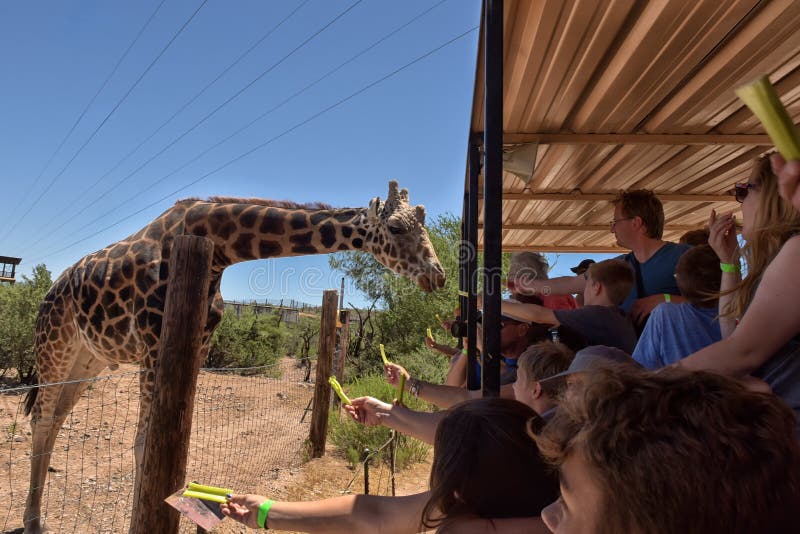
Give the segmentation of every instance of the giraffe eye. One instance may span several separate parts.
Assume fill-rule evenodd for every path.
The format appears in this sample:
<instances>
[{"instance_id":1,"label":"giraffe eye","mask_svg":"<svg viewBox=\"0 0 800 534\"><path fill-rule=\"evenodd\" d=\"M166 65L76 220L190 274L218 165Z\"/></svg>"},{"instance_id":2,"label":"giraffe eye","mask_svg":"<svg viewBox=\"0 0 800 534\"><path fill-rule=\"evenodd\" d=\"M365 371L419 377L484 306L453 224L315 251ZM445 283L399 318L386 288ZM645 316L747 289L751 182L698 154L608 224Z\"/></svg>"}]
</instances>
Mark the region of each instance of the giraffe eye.
<instances>
[{"instance_id":1,"label":"giraffe eye","mask_svg":"<svg viewBox=\"0 0 800 534\"><path fill-rule=\"evenodd\" d=\"M402 227L396 226L389 226L388 228L390 232L390 233L395 235L404 233L404 229Z\"/></svg>"}]
</instances>

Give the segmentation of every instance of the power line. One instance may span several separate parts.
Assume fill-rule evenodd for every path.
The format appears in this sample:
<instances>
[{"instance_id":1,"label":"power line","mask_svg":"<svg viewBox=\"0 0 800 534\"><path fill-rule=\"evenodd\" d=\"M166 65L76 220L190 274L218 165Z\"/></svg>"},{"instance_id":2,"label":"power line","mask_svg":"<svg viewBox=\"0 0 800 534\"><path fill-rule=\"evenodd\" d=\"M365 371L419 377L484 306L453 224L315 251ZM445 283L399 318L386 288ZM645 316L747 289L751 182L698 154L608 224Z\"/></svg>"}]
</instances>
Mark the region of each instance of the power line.
<instances>
[{"instance_id":1,"label":"power line","mask_svg":"<svg viewBox=\"0 0 800 534\"><path fill-rule=\"evenodd\" d=\"M84 108L67 133L50 156L45 165L32 184L27 190L22 200L17 206L17 208L25 204L28 196L35 188L55 157L69 138L97 98L107 85L122 63L156 15L166 0L161 1L144 24L118 60L99 88ZM11 230L8 230L0 237L0 241L7 236ZM10 219L16 218L11 215Z\"/></svg>"},{"instance_id":2,"label":"power line","mask_svg":"<svg viewBox=\"0 0 800 534\"><path fill-rule=\"evenodd\" d=\"M472 27L387 74L345 97L289 128L259 144L227 162L134 212L90 234L48 254L34 259L32 264L50 255L57 254L93 237L130 219L148 209L155 206L179 193L228 167L312 121L326 113L340 106L377 85L403 71L413 65L477 30L479 26Z\"/></svg>"},{"instance_id":3,"label":"power line","mask_svg":"<svg viewBox=\"0 0 800 534\"><path fill-rule=\"evenodd\" d=\"M25 212L12 226L8 233L13 231L32 210L60 177L100 130L112 115L121 105L135 88L156 63L202 8L206 4L208 0L203 0L201 4L173 36L134 83L95 129L89 137L74 154L63 168L51 180L47 186L39 195Z\"/></svg>"},{"instance_id":4,"label":"power line","mask_svg":"<svg viewBox=\"0 0 800 534\"><path fill-rule=\"evenodd\" d=\"M432 6L416 15L400 26L396 28L313 81L258 116L221 140L208 147L197 155L169 173L157 179L141 189L140 191L108 211L96 217L72 232L77 233L98 221L105 218L144 194L150 189L187 167L251 126L285 105L309 89L343 68L424 16L448 0L441 0ZM41 238L29 246L29 248L42 240Z\"/></svg>"},{"instance_id":5,"label":"power line","mask_svg":"<svg viewBox=\"0 0 800 534\"><path fill-rule=\"evenodd\" d=\"M311 35L289 52L262 72L242 88L219 105L184 132L170 142L163 148L116 183L102 194L101 198L126 181L135 175L145 167L214 115L224 107L237 98L253 85L286 60L297 52L343 17L364 0L357 0L352 4L337 15L322 27ZM100 200L97 199L93 202L95 203Z\"/></svg>"},{"instance_id":6,"label":"power line","mask_svg":"<svg viewBox=\"0 0 800 534\"><path fill-rule=\"evenodd\" d=\"M85 196L88 191L92 190L105 178L113 172L132 155L138 151L141 147L156 135L178 115L193 103L243 59L248 55L306 4L310 0L303 0L298 6L279 22L273 26L242 54L222 71L217 76L177 110L166 120L121 159L110 169L102 175L91 185L86 188L67 205L72 206ZM57 224L62 227L72 221L108 195L112 191L132 175L129 175L114 184L63 222ZM49 235L49 230L45 228L38 239L28 244L24 251L36 245Z\"/></svg>"}]
</instances>

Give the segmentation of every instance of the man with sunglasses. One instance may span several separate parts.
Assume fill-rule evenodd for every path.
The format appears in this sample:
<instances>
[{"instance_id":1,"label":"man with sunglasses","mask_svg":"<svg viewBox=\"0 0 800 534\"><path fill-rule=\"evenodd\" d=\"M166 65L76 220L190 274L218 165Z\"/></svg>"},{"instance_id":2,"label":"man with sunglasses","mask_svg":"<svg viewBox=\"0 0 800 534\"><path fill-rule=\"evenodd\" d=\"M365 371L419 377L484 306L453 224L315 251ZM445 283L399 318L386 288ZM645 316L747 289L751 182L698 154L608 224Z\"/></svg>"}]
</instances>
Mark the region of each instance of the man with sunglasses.
<instances>
[{"instance_id":1,"label":"man with sunglasses","mask_svg":"<svg viewBox=\"0 0 800 534\"><path fill-rule=\"evenodd\" d=\"M689 249L689 245L668 242L663 240L664 216L663 205L653 192L644 189L622 192L611 202L614 206L614 217L610 222L610 231L615 235L618 245L632 251L618 258L630 263L635 275L633 287L622 305L622 309L628 313L641 330L652 308L663 302L681 302L680 293L673 275L679 258ZM532 281L519 288L519 292L565 294L583 293L585 282L582 276L566 276L543 281Z\"/></svg>"}]
</instances>

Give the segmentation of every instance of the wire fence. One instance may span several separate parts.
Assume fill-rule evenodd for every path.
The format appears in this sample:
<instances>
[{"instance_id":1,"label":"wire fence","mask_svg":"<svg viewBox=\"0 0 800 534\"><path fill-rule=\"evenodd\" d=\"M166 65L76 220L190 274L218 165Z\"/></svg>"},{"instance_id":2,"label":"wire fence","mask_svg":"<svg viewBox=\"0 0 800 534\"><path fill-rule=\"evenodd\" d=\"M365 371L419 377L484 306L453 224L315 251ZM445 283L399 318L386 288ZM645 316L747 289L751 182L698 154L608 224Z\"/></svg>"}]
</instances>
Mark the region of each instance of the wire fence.
<instances>
[{"instance_id":1,"label":"wire fence","mask_svg":"<svg viewBox=\"0 0 800 534\"><path fill-rule=\"evenodd\" d=\"M297 366L297 360L286 359L274 366L243 369L202 369L198 379L186 480L246 490L262 484L265 479L277 479L282 471L294 468L303 461L303 444L308 435L310 417L302 418L313 394L313 382L303 382L305 371ZM127 531L131 517L135 463L133 447L139 408L139 369L93 378L58 434L52 456L42 504L42 514L52 532L81 532L114 533ZM20 532L29 483L31 440L29 418L24 415L24 399L31 386L0 390L0 526L3 532ZM181 532L195 532L195 525L182 518Z\"/></svg>"}]
</instances>

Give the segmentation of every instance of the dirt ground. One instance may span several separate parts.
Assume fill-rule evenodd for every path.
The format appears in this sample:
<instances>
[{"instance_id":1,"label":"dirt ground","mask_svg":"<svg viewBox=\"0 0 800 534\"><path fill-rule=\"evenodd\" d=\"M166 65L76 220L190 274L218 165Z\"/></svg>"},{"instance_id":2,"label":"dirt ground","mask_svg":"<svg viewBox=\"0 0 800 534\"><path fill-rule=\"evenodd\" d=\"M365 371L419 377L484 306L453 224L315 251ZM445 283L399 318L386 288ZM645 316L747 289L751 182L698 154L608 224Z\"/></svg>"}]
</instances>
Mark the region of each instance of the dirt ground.
<instances>
[{"instance_id":1,"label":"dirt ground","mask_svg":"<svg viewBox=\"0 0 800 534\"><path fill-rule=\"evenodd\" d=\"M312 500L342 495L351 479L350 493L364 493L363 471L350 469L343 457L330 443L323 458L306 461L304 443L308 435L310 415L309 402L313 394L313 385L302 382L303 370L295 368L295 361L287 358L280 365L282 378L246 377L230 374L201 372L198 385L186 479L265 495L277 500ZM109 533L127 532L130 519L134 468L133 445L138 412L138 367L123 366L92 383L62 428L57 439L46 484L43 513L52 532ZM29 485L30 455L30 423L22 413L25 391L0 391L0 529L4 532L21 532L24 504ZM401 471L396 476L397 493L401 495L424 491L431 464L424 462ZM384 466L373 466L370 471L370 494L390 494L389 469ZM213 531L228 534L246 532L244 528L227 518ZM182 518L181 532L197 532L192 523Z\"/></svg>"}]
</instances>

